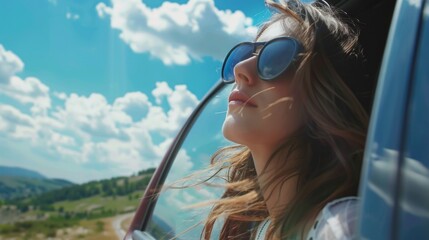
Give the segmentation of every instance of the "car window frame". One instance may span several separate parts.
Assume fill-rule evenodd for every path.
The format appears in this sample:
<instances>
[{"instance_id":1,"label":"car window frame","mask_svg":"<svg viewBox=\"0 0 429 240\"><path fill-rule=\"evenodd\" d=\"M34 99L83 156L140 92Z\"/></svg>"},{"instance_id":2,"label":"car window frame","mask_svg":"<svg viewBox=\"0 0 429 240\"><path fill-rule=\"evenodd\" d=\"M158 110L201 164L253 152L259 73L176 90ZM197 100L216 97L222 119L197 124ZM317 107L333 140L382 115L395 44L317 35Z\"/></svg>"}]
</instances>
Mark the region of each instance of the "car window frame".
<instances>
[{"instance_id":1,"label":"car window frame","mask_svg":"<svg viewBox=\"0 0 429 240\"><path fill-rule=\"evenodd\" d=\"M219 80L203 98L188 118L168 149L162 161L155 171L146 189L127 232L124 239L151 239L150 233L140 232L145 229L152 214L158 199L158 195L166 179L176 157L189 132L201 113L210 102L213 97L227 86L222 80Z\"/></svg>"}]
</instances>

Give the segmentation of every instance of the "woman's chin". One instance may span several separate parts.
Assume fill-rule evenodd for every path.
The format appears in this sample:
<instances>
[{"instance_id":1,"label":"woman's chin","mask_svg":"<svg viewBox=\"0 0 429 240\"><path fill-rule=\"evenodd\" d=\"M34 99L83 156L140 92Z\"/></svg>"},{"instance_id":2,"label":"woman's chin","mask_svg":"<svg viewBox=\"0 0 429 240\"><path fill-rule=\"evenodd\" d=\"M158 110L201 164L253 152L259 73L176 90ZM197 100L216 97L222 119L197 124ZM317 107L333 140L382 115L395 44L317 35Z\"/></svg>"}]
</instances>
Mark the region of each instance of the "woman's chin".
<instances>
[{"instance_id":1,"label":"woman's chin","mask_svg":"<svg viewBox=\"0 0 429 240\"><path fill-rule=\"evenodd\" d=\"M238 144L246 145L244 139L248 139L252 137L247 135L251 132L248 128L246 131L246 124L243 122L238 121L238 119L233 116L229 115L227 115L224 122L222 130L224 137L230 141L231 141Z\"/></svg>"}]
</instances>

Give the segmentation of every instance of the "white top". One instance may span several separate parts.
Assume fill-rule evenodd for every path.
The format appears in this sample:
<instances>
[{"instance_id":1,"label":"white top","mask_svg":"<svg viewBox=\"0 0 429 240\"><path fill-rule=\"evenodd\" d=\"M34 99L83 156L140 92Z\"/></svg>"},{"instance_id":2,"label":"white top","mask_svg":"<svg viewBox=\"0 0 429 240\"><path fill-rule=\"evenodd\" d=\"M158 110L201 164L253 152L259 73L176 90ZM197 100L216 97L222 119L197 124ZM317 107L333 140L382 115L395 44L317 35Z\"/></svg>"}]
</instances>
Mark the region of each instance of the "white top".
<instances>
[{"instance_id":1,"label":"white top","mask_svg":"<svg viewBox=\"0 0 429 240\"><path fill-rule=\"evenodd\" d=\"M358 198L356 197L344 197L328 203L319 213L311 229L307 235L307 240L342 240L357 239L356 233ZM264 240L266 232L270 223L270 219L267 219L262 222L258 228L256 236L256 240Z\"/></svg>"}]
</instances>

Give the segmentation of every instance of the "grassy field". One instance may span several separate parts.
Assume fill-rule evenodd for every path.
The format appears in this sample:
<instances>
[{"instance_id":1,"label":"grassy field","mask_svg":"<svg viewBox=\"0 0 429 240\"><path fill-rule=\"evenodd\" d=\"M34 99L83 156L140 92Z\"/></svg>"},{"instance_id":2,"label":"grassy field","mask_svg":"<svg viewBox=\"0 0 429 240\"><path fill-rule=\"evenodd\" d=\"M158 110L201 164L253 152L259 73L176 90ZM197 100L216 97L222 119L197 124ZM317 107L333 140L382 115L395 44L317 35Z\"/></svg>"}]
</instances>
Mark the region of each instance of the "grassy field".
<instances>
[{"instance_id":1,"label":"grassy field","mask_svg":"<svg viewBox=\"0 0 429 240\"><path fill-rule=\"evenodd\" d=\"M110 240L114 240L118 239L113 229L112 224L114 217L110 217L112 218L108 218L100 219L96 221L95 220L91 221L82 221L81 225L88 228L89 229L93 229L93 231L86 235L84 239L91 240L97 240L101 239ZM101 231L100 226L100 221L103 225L102 224L103 228Z\"/></svg>"},{"instance_id":2,"label":"grassy field","mask_svg":"<svg viewBox=\"0 0 429 240\"><path fill-rule=\"evenodd\" d=\"M140 201L141 193L140 191L136 191L130 195L125 196L109 197L96 196L75 201L63 201L53 204L54 208L58 210L58 209L62 208L64 212L86 212L100 211L104 209L105 211L110 210L117 213L129 212L134 210L138 205Z\"/></svg>"},{"instance_id":3,"label":"grassy field","mask_svg":"<svg viewBox=\"0 0 429 240\"><path fill-rule=\"evenodd\" d=\"M13 201L0 202L0 240L7 239L53 239L118 239L112 225L113 223L125 230L129 227L132 215L139 203L145 188L154 169L141 172L137 176L125 177L120 177L86 183L72 186Z\"/></svg>"},{"instance_id":4,"label":"grassy field","mask_svg":"<svg viewBox=\"0 0 429 240\"><path fill-rule=\"evenodd\" d=\"M39 210L33 211L29 211L21 217L28 220L11 224L0 224L0 240L13 239L95 239L118 239L112 227L112 222L116 215L134 211L138 205L140 200L141 192L137 192L124 196L110 197L96 196L74 201L63 201L53 204L54 211L44 212ZM123 229L127 229L130 223L131 219L126 219L121 225ZM77 213L85 213L86 215L75 218ZM37 215L42 216L38 218L32 217ZM66 217L67 214L73 217Z\"/></svg>"},{"instance_id":5,"label":"grassy field","mask_svg":"<svg viewBox=\"0 0 429 240\"><path fill-rule=\"evenodd\" d=\"M75 225L71 227L62 228L58 229L54 232L24 233L15 233L0 235L0 240L16 240L20 239L24 240L29 239L44 239L59 240L66 239L75 240L79 239L96 240L100 239L111 240L117 240L118 238L115 233L112 226L113 217L108 218L104 218L92 220L81 220Z\"/></svg>"}]
</instances>

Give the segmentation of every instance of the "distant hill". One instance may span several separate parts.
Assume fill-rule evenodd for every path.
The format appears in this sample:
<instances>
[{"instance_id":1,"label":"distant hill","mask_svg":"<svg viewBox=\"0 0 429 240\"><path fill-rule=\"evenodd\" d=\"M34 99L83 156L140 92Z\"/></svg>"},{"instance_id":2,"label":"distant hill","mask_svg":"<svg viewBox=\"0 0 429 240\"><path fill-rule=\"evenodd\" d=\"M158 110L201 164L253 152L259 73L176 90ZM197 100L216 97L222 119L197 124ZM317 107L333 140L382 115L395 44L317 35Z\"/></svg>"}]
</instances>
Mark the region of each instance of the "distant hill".
<instances>
[{"instance_id":1,"label":"distant hill","mask_svg":"<svg viewBox=\"0 0 429 240\"><path fill-rule=\"evenodd\" d=\"M155 170L154 168L142 170L130 176L117 177L113 177L109 179L98 180L66 187L23 198L11 199L0 201L0 240L3 236L9 239L20 239L24 237L23 233L27 236L41 236L44 240L55 236L59 229L63 229L67 235L57 237L69 237L71 240L76 238L73 234L74 230L70 233L67 229L74 229L81 226L94 232L105 233L105 219L121 214L128 213L135 211L148 184ZM158 218L156 221L155 230L159 230L166 229L171 232L171 227ZM82 235L83 239L103 239L107 236L94 238L87 235ZM20 181L20 184L24 185L29 183ZM170 239L175 236L169 236ZM35 182L39 181L32 179Z\"/></svg>"},{"instance_id":2,"label":"distant hill","mask_svg":"<svg viewBox=\"0 0 429 240\"><path fill-rule=\"evenodd\" d=\"M41 194L30 198L24 199L24 202L31 205L38 206L53 204L62 201L73 201L98 196L106 197L121 196L125 196L137 191L141 191L145 189L149 182L155 170L154 168L145 170L139 172L137 176L125 177L114 177L110 179L98 180L76 185L66 187Z\"/></svg>"},{"instance_id":3,"label":"distant hill","mask_svg":"<svg viewBox=\"0 0 429 240\"><path fill-rule=\"evenodd\" d=\"M33 195L42 193L65 187L74 185L74 183L61 179L50 179L37 172L30 170L22 168L14 167L10 167L0 166L0 200L1 200L32 196Z\"/></svg>"},{"instance_id":4,"label":"distant hill","mask_svg":"<svg viewBox=\"0 0 429 240\"><path fill-rule=\"evenodd\" d=\"M41 179L45 179L46 177L39 173L34 171L18 167L14 167L0 166L0 176L5 176L24 177Z\"/></svg>"}]
</instances>

